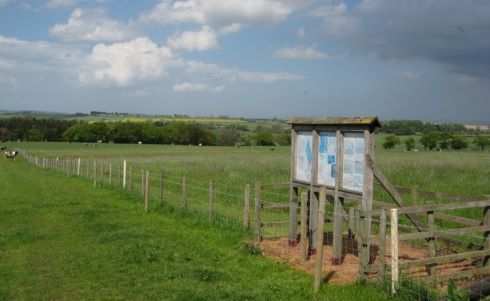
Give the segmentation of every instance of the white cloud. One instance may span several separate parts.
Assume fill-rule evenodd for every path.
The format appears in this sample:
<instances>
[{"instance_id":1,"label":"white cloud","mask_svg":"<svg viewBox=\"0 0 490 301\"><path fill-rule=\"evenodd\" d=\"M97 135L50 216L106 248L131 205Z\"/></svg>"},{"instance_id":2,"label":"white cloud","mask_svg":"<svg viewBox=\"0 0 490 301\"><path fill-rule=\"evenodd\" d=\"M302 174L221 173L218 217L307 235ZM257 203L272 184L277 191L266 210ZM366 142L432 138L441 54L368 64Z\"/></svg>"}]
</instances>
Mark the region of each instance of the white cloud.
<instances>
[{"instance_id":1,"label":"white cloud","mask_svg":"<svg viewBox=\"0 0 490 301\"><path fill-rule=\"evenodd\" d=\"M233 23L232 24L221 27L218 32L221 35L225 35L237 32L241 30L244 26L243 24Z\"/></svg>"},{"instance_id":2,"label":"white cloud","mask_svg":"<svg viewBox=\"0 0 490 301\"><path fill-rule=\"evenodd\" d=\"M9 3L11 0L0 0L0 7L1 7Z\"/></svg>"},{"instance_id":3,"label":"white cloud","mask_svg":"<svg viewBox=\"0 0 490 301\"><path fill-rule=\"evenodd\" d=\"M343 14L347 11L347 7L344 3L340 3L338 4L334 4L324 5L316 8L310 11L310 15L314 16L315 17L335 17L339 16Z\"/></svg>"},{"instance_id":4,"label":"white cloud","mask_svg":"<svg viewBox=\"0 0 490 301\"><path fill-rule=\"evenodd\" d=\"M247 71L236 69L221 68L213 64L210 64L194 61L187 62L186 72L189 74L203 74L203 75L226 79L231 82L239 81L250 82L256 82L271 83L281 81L303 80L302 76L285 72L265 72Z\"/></svg>"},{"instance_id":5,"label":"white cloud","mask_svg":"<svg viewBox=\"0 0 490 301\"><path fill-rule=\"evenodd\" d=\"M86 10L78 8L73 11L66 24L57 24L50 28L50 34L55 37L64 41L70 42L83 41L123 41L135 36L135 31L131 25L127 25L115 20L108 18L104 11L100 9L96 9Z\"/></svg>"},{"instance_id":6,"label":"white cloud","mask_svg":"<svg viewBox=\"0 0 490 301\"><path fill-rule=\"evenodd\" d=\"M167 44L170 48L175 49L181 49L189 51L203 51L216 48L218 47L217 36L214 30L208 26L202 26L200 30L194 31L186 31L179 34L175 34L171 37L167 39Z\"/></svg>"},{"instance_id":7,"label":"white cloud","mask_svg":"<svg viewBox=\"0 0 490 301\"><path fill-rule=\"evenodd\" d=\"M121 86L125 86L130 85L136 81L156 79L163 77L166 73L166 68L173 63L172 60L176 60L169 49L165 47L159 47L147 37L141 37L125 43L116 43L111 45L99 44L94 47L87 61L88 65L81 70L79 77L80 83L85 84L105 85L114 84Z\"/></svg>"},{"instance_id":8,"label":"white cloud","mask_svg":"<svg viewBox=\"0 0 490 301\"><path fill-rule=\"evenodd\" d=\"M45 5L46 7L51 9L63 7L71 7L77 5L79 1L77 0L49 0Z\"/></svg>"},{"instance_id":9,"label":"white cloud","mask_svg":"<svg viewBox=\"0 0 490 301\"><path fill-rule=\"evenodd\" d=\"M285 20L289 14L291 14L294 8L294 4L286 1L270 0L249 0L245 1L241 0L189 0L177 1L163 0L150 11L140 17L143 22L171 23L169 24L186 23L196 23L200 24L224 26L235 24L251 25L254 24L274 24Z\"/></svg>"},{"instance_id":10,"label":"white cloud","mask_svg":"<svg viewBox=\"0 0 490 301\"><path fill-rule=\"evenodd\" d=\"M303 37L305 36L305 29L303 28L299 28L296 32L297 36L302 38Z\"/></svg>"},{"instance_id":11,"label":"white cloud","mask_svg":"<svg viewBox=\"0 0 490 301\"><path fill-rule=\"evenodd\" d=\"M205 84L186 82L185 83L177 84L173 85L172 90L178 92L213 92L215 93L220 92L224 90L224 86L223 85L217 86L210 86Z\"/></svg>"},{"instance_id":12,"label":"white cloud","mask_svg":"<svg viewBox=\"0 0 490 301\"><path fill-rule=\"evenodd\" d=\"M305 47L307 46L296 46L292 48L284 48L278 49L273 52L273 57L281 59L301 59L320 60L328 58L328 56L326 53L316 50L315 46Z\"/></svg>"}]
</instances>

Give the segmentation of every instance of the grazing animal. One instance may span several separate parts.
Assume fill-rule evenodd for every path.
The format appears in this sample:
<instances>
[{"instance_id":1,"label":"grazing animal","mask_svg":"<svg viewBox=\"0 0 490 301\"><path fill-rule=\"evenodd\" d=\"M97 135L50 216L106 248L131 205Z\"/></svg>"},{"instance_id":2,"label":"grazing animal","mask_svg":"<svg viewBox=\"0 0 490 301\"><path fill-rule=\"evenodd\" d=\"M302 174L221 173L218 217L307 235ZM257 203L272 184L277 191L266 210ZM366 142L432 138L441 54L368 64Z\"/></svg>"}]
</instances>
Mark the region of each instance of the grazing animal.
<instances>
[{"instance_id":1,"label":"grazing animal","mask_svg":"<svg viewBox=\"0 0 490 301\"><path fill-rule=\"evenodd\" d=\"M6 146L0 146L0 151L4 151L6 148Z\"/></svg>"},{"instance_id":2,"label":"grazing animal","mask_svg":"<svg viewBox=\"0 0 490 301\"><path fill-rule=\"evenodd\" d=\"M12 151L5 151L5 159L13 159L15 160L16 155L17 157L18 151L16 150Z\"/></svg>"}]
</instances>

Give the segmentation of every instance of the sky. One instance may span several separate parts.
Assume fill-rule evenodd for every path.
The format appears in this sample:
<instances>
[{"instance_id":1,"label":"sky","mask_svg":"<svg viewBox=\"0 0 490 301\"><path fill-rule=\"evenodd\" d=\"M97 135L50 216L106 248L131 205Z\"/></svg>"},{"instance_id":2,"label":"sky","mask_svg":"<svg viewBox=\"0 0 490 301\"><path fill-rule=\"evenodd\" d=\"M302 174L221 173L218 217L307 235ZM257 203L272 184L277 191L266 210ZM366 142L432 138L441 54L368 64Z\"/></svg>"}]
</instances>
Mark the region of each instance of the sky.
<instances>
[{"instance_id":1,"label":"sky","mask_svg":"<svg viewBox=\"0 0 490 301\"><path fill-rule=\"evenodd\" d=\"M490 0L181 0L0 0L0 110L37 110L68 113L98 111L172 115L183 114L196 116L269 117L345 116L376 115L382 120L395 119L418 119L427 121L490 124Z\"/></svg>"}]
</instances>

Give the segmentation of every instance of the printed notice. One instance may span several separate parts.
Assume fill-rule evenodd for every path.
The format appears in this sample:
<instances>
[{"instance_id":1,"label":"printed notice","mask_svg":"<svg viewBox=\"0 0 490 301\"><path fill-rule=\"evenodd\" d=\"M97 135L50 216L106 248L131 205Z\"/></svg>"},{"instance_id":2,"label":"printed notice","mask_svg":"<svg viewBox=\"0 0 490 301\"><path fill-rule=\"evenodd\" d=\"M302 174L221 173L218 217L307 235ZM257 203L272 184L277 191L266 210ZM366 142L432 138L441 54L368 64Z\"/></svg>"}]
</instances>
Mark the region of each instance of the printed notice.
<instances>
[{"instance_id":1,"label":"printed notice","mask_svg":"<svg viewBox=\"0 0 490 301\"><path fill-rule=\"evenodd\" d=\"M343 188L359 192L363 192L364 174L364 137L363 133L345 133L344 136L343 180Z\"/></svg>"},{"instance_id":2,"label":"printed notice","mask_svg":"<svg viewBox=\"0 0 490 301\"><path fill-rule=\"evenodd\" d=\"M337 149L336 134L335 132L320 132L319 136L318 165L318 184L333 186L335 185L336 173L336 153Z\"/></svg>"},{"instance_id":3,"label":"printed notice","mask_svg":"<svg viewBox=\"0 0 490 301\"><path fill-rule=\"evenodd\" d=\"M311 132L298 132L296 139L296 145L295 168L295 179L300 181L311 182L311 175L313 155L312 144L312 136Z\"/></svg>"}]
</instances>

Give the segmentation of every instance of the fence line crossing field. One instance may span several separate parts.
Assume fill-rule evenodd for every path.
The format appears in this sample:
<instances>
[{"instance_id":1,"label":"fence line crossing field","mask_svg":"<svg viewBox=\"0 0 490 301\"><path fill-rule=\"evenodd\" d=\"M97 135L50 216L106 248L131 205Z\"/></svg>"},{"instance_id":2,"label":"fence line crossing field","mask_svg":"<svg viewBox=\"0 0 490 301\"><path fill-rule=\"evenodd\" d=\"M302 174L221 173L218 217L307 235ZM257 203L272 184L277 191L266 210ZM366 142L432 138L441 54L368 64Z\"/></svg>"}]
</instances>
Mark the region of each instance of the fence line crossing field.
<instances>
[{"instance_id":1,"label":"fence line crossing field","mask_svg":"<svg viewBox=\"0 0 490 301\"><path fill-rule=\"evenodd\" d=\"M17 160L1 160L0 223L0 300L107 299L170 300L320 300L353 300L361 297L365 300L388 300L389 296L372 286L357 284L340 287L324 287L320 294L315 296L310 286L311 278L307 275L257 255L258 251L246 243L250 238L248 233L236 228L208 223L191 214L186 214L166 206L144 215L141 199L109 187L94 189L91 182L82 178L68 177L64 174L36 168L19 157Z\"/></svg>"}]
</instances>

